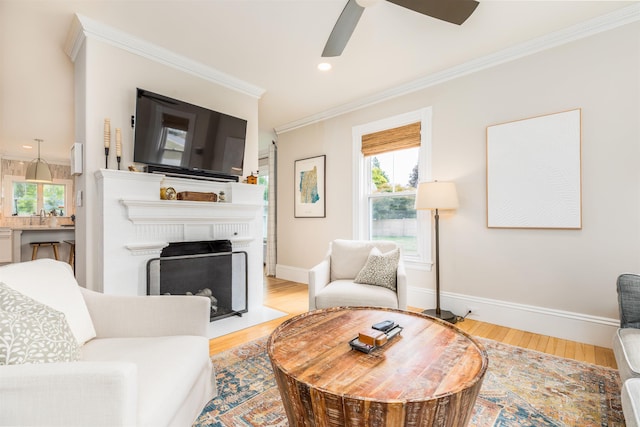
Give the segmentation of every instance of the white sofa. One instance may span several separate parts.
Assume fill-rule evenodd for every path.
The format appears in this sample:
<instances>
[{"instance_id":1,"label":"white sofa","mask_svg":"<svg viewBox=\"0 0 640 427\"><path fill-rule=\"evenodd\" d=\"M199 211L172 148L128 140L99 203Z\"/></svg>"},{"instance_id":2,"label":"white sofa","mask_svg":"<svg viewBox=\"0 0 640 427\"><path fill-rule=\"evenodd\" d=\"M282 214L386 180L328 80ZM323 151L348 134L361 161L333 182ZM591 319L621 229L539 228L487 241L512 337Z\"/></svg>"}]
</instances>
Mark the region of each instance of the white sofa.
<instances>
[{"instance_id":1,"label":"white sofa","mask_svg":"<svg viewBox=\"0 0 640 427\"><path fill-rule=\"evenodd\" d=\"M95 426L190 426L210 399L216 395L215 381L209 354L209 341L206 335L210 309L208 298L181 296L111 296L87 290L78 285L69 264L48 259L32 261L0 267L0 282L6 295L27 296L55 312L65 313L62 318L79 346L75 354L78 360L47 363L6 364L0 367L0 425ZM7 319L15 319L16 314L1 310L0 340L17 333L8 327ZM11 352L0 342L0 356Z\"/></svg>"},{"instance_id":2,"label":"white sofa","mask_svg":"<svg viewBox=\"0 0 640 427\"><path fill-rule=\"evenodd\" d=\"M323 260L309 271L309 310L319 309L340 306L372 306L394 308L403 310L407 309L407 285L405 269L400 255L395 273L395 289L391 289L378 285L354 282L357 276L368 262L373 248L377 248L383 254L398 249L397 244L391 241L377 240L373 241L336 239L330 243L329 249Z\"/></svg>"}]
</instances>

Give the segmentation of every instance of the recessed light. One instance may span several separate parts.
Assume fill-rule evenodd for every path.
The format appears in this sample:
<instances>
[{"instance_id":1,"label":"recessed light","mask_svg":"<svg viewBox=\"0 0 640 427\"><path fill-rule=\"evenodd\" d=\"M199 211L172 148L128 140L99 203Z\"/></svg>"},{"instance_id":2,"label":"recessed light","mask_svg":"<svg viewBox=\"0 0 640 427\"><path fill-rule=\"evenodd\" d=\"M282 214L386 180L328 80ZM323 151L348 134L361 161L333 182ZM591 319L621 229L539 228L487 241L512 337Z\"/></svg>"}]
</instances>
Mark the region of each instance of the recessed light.
<instances>
[{"instance_id":1,"label":"recessed light","mask_svg":"<svg viewBox=\"0 0 640 427\"><path fill-rule=\"evenodd\" d=\"M331 69L332 67L333 66L329 63L324 62L319 64L318 65L318 69L321 71L327 71Z\"/></svg>"},{"instance_id":2,"label":"recessed light","mask_svg":"<svg viewBox=\"0 0 640 427\"><path fill-rule=\"evenodd\" d=\"M27 149L31 149L34 147L30 145L22 145L22 148Z\"/></svg>"}]
</instances>

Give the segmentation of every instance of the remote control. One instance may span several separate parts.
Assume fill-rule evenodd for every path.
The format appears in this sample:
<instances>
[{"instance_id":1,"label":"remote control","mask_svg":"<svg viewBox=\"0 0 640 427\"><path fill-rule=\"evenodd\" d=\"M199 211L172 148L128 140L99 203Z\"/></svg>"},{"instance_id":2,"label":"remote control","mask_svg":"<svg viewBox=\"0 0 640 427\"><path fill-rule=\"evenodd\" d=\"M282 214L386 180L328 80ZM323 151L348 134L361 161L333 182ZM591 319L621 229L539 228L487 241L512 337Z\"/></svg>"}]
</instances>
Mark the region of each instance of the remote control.
<instances>
[{"instance_id":1,"label":"remote control","mask_svg":"<svg viewBox=\"0 0 640 427\"><path fill-rule=\"evenodd\" d=\"M387 320L380 322L373 325L372 328L386 333L388 331L394 328L394 327L398 325L394 322L390 320Z\"/></svg>"}]
</instances>

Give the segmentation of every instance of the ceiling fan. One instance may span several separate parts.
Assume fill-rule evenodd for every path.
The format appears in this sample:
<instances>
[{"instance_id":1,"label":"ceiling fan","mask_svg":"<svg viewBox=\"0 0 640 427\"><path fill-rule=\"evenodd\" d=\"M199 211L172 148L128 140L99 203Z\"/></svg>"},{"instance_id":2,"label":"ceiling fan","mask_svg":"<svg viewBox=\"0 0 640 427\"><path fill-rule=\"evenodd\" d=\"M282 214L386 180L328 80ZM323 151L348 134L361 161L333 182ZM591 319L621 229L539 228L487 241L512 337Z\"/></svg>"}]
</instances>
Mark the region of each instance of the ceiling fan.
<instances>
[{"instance_id":1,"label":"ceiling fan","mask_svg":"<svg viewBox=\"0 0 640 427\"><path fill-rule=\"evenodd\" d=\"M460 25L471 15L479 3L474 0L386 0L390 2L422 14L427 15L448 22ZM357 24L365 8L376 3L379 0L348 0L331 33L323 51L322 57L333 57L341 55Z\"/></svg>"}]
</instances>

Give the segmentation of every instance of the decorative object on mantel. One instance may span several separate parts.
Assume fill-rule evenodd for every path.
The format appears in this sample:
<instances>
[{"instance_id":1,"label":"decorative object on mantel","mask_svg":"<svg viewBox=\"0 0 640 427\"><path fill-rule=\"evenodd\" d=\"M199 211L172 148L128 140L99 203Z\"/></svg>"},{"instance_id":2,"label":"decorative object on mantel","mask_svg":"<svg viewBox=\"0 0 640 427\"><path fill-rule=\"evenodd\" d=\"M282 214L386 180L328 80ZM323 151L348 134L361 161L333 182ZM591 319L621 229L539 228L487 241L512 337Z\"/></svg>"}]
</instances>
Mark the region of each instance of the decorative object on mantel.
<instances>
[{"instance_id":1,"label":"decorative object on mantel","mask_svg":"<svg viewBox=\"0 0 640 427\"><path fill-rule=\"evenodd\" d=\"M108 169L108 159L110 146L111 136L111 130L110 119L106 118L104 120L104 140L105 162L105 169Z\"/></svg>"},{"instance_id":2,"label":"decorative object on mantel","mask_svg":"<svg viewBox=\"0 0 640 427\"><path fill-rule=\"evenodd\" d=\"M128 168L129 171L134 172L140 172L136 167L135 165L129 165Z\"/></svg>"},{"instance_id":3,"label":"decorative object on mantel","mask_svg":"<svg viewBox=\"0 0 640 427\"><path fill-rule=\"evenodd\" d=\"M52 175L48 164L40 156L40 145L43 140L41 139L35 139L38 144L38 157L29 163L26 173L25 178L26 181L39 182L52 182Z\"/></svg>"},{"instance_id":4,"label":"decorative object on mantel","mask_svg":"<svg viewBox=\"0 0 640 427\"><path fill-rule=\"evenodd\" d=\"M199 192L186 191L177 193L177 199L187 201L200 201L213 202L217 202L218 198L217 194L212 192Z\"/></svg>"},{"instance_id":5,"label":"decorative object on mantel","mask_svg":"<svg viewBox=\"0 0 640 427\"><path fill-rule=\"evenodd\" d=\"M224 191L220 191L219 194L218 198L218 202L226 202L226 196Z\"/></svg>"},{"instance_id":6,"label":"decorative object on mantel","mask_svg":"<svg viewBox=\"0 0 640 427\"><path fill-rule=\"evenodd\" d=\"M255 176L254 177L253 172L251 172L251 175L247 176L246 181L247 184L257 184L257 176ZM258 171L256 171L256 174L258 174Z\"/></svg>"},{"instance_id":7,"label":"decorative object on mantel","mask_svg":"<svg viewBox=\"0 0 640 427\"><path fill-rule=\"evenodd\" d=\"M120 170L120 167L122 152L121 128L116 128L116 153L117 165L117 169Z\"/></svg>"},{"instance_id":8,"label":"decorative object on mantel","mask_svg":"<svg viewBox=\"0 0 640 427\"><path fill-rule=\"evenodd\" d=\"M176 200L177 196L176 190L172 187L161 187L160 190L160 198L163 200Z\"/></svg>"}]
</instances>

